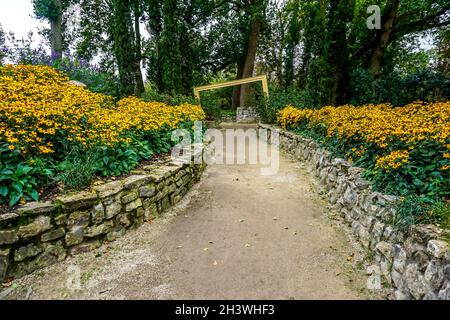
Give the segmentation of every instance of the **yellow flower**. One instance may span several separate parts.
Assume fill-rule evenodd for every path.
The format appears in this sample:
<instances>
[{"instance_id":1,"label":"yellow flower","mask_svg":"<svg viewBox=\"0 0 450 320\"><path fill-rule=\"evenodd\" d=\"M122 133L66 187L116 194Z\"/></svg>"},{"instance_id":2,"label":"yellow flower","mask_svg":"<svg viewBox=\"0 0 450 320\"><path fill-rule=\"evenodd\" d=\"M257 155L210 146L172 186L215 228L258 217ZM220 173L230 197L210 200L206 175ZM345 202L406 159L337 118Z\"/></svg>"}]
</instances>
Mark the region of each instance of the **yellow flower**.
<instances>
[{"instance_id":1,"label":"yellow flower","mask_svg":"<svg viewBox=\"0 0 450 320\"><path fill-rule=\"evenodd\" d=\"M68 141L86 146L96 143L112 146L121 142L130 142L129 134L134 133L143 133L160 130L164 127L171 128L177 128L181 122L201 120L205 119L205 114L201 107L197 105L184 104L179 106L169 106L159 102L146 102L134 97L124 98L114 105L113 98L105 95L91 92L78 86L70 85L65 75L47 66L8 65L0 68L0 141L5 141L18 147L25 154L45 154L54 153L57 146L62 141Z\"/></svg>"}]
</instances>

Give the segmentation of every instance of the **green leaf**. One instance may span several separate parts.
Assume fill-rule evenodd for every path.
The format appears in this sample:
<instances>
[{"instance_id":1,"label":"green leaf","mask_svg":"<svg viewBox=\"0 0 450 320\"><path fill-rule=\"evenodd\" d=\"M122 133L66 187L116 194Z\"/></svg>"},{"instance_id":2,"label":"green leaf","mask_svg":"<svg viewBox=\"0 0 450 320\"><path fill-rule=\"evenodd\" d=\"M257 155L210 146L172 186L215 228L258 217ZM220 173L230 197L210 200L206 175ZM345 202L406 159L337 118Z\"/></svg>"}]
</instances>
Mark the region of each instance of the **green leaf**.
<instances>
[{"instance_id":1,"label":"green leaf","mask_svg":"<svg viewBox=\"0 0 450 320\"><path fill-rule=\"evenodd\" d=\"M18 182L14 182L13 181L12 186L17 192L21 194L23 191L23 189L22 184L21 184Z\"/></svg>"},{"instance_id":2,"label":"green leaf","mask_svg":"<svg viewBox=\"0 0 450 320\"><path fill-rule=\"evenodd\" d=\"M14 205L20 200L21 196L21 195L22 194L12 193L11 197L10 195L9 206L13 206Z\"/></svg>"},{"instance_id":3,"label":"green leaf","mask_svg":"<svg viewBox=\"0 0 450 320\"><path fill-rule=\"evenodd\" d=\"M7 169L6 169L2 171L1 170L0 175L11 175L15 173L11 170Z\"/></svg>"},{"instance_id":4,"label":"green leaf","mask_svg":"<svg viewBox=\"0 0 450 320\"><path fill-rule=\"evenodd\" d=\"M35 190L31 190L31 192L29 192L30 197L34 200L37 201L39 200L39 193Z\"/></svg>"},{"instance_id":5,"label":"green leaf","mask_svg":"<svg viewBox=\"0 0 450 320\"><path fill-rule=\"evenodd\" d=\"M0 195L4 197L6 197L8 193L8 189L5 185L1 185L0 188Z\"/></svg>"}]
</instances>

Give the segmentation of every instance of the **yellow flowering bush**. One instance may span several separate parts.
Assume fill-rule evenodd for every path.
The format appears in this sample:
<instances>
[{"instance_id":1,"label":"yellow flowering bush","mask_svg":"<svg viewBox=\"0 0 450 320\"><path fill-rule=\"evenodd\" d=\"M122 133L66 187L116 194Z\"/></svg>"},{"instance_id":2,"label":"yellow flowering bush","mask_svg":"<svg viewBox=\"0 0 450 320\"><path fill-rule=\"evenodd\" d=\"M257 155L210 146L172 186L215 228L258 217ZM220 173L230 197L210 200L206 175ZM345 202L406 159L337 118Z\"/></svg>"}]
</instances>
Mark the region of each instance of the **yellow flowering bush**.
<instances>
[{"instance_id":1,"label":"yellow flowering bush","mask_svg":"<svg viewBox=\"0 0 450 320\"><path fill-rule=\"evenodd\" d=\"M417 102L401 107L393 107L388 104L355 106L347 105L336 107L329 106L318 109L300 109L289 106L278 112L278 123L284 128L291 129L319 140L337 154L348 158L357 164L369 169L367 174L378 186L387 191L402 194L407 194L412 191L418 194L431 197L439 195L449 199L450 137L450 102L442 102L430 103Z\"/></svg>"},{"instance_id":2,"label":"yellow flowering bush","mask_svg":"<svg viewBox=\"0 0 450 320\"><path fill-rule=\"evenodd\" d=\"M126 98L121 100L115 105L111 97L91 92L79 86L68 84L69 79L62 74L47 66L27 66L23 65L15 66L10 65L0 68L0 117L2 121L0 125L0 140L5 141L13 148L17 147L25 154L43 154L56 152L54 146L64 140L78 142L84 145L91 143L100 143L110 145L129 140L128 134L132 131L157 131L163 128L176 128L180 122L202 120L205 116L201 107L192 105L168 106L162 103L145 102L137 98Z\"/></svg>"},{"instance_id":3,"label":"yellow flowering bush","mask_svg":"<svg viewBox=\"0 0 450 320\"><path fill-rule=\"evenodd\" d=\"M11 162L23 161L28 166L43 159L62 160L75 148L82 150L101 145L103 167L98 170L104 174L119 174L136 165L139 159L146 158L156 152L167 151L170 142L167 136L174 129L186 123L204 119L205 115L201 107L197 105L183 104L176 107L157 102L147 102L135 97L124 98L116 103L112 97L92 92L82 87L69 83L69 79L63 74L47 66L9 65L0 68L0 149L4 158L8 150L18 159ZM8 191L4 181L13 181L4 174L0 181L0 197L7 198ZM8 168L6 173L11 174L12 168ZM0 165L0 171L7 169ZM17 185L17 191L24 189Z\"/></svg>"}]
</instances>

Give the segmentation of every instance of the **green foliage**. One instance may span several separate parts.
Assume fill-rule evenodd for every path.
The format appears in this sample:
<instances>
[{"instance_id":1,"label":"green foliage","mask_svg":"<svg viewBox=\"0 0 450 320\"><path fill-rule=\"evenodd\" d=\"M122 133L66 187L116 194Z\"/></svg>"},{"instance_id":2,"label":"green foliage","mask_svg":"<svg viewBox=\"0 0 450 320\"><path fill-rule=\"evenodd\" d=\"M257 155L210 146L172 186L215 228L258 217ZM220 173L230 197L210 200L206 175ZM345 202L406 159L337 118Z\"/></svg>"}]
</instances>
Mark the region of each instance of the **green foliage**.
<instances>
[{"instance_id":1,"label":"green foliage","mask_svg":"<svg viewBox=\"0 0 450 320\"><path fill-rule=\"evenodd\" d=\"M361 69L357 69L352 73L350 81L350 87L352 98L351 103L355 105L370 103L378 103L387 102L397 106L405 105L414 101L423 101L427 102L440 101L446 101L450 99L450 75L432 70L428 68L417 72L404 74L394 71L382 78L374 81L368 71Z\"/></svg>"},{"instance_id":2,"label":"green foliage","mask_svg":"<svg viewBox=\"0 0 450 320\"><path fill-rule=\"evenodd\" d=\"M267 123L276 123L277 117L277 112L282 109L289 105L294 105L298 107L306 106L310 106L310 100L307 95L305 91L301 91L293 87L285 89L273 86L270 86L270 94L268 98L260 96L257 101L257 110L262 122Z\"/></svg>"},{"instance_id":3,"label":"green foliage","mask_svg":"<svg viewBox=\"0 0 450 320\"><path fill-rule=\"evenodd\" d=\"M363 177L372 182L374 190L406 198L400 207L394 224L404 228L414 224L423 223L436 223L448 226L450 210L447 203L450 192L450 178L447 170L441 169L450 165L450 160L443 156L447 151L445 145L433 140L423 140L415 143L414 148L410 148L407 163L396 169L381 168L376 166L378 157L383 154L388 154L396 150L403 150L408 149L407 143L400 140L390 141L386 148L381 149L378 145L362 141L358 136L344 138L337 135L329 135L324 124L311 125L304 121L293 127L287 128L301 135L312 138L317 141L337 157L345 158L354 157L353 165L367 169L363 172ZM355 155L356 150L360 150L362 145L364 149L363 155Z\"/></svg>"},{"instance_id":4,"label":"green foliage","mask_svg":"<svg viewBox=\"0 0 450 320\"><path fill-rule=\"evenodd\" d=\"M135 76L133 72L133 67L136 62L134 47L134 35L131 20L131 9L129 0L112 0L113 16L111 25L109 25L111 37L113 41L113 50L117 64L119 74L120 92L122 96L132 95L134 93L135 85Z\"/></svg>"},{"instance_id":5,"label":"green foliage","mask_svg":"<svg viewBox=\"0 0 450 320\"><path fill-rule=\"evenodd\" d=\"M428 199L415 195L409 195L404 198L396 208L396 214L392 223L394 225L402 229L406 229L413 225L422 224L435 224L444 228L450 228L450 208L449 204L439 201L431 201Z\"/></svg>"},{"instance_id":6,"label":"green foliage","mask_svg":"<svg viewBox=\"0 0 450 320\"><path fill-rule=\"evenodd\" d=\"M179 105L184 103L195 104L199 103L195 97L178 94L172 95L165 93L160 93L156 88L156 86L151 83L147 83L145 86L145 92L141 96L142 99L146 101L151 101L162 102L168 105L174 105L172 106Z\"/></svg>"},{"instance_id":7,"label":"green foliage","mask_svg":"<svg viewBox=\"0 0 450 320\"><path fill-rule=\"evenodd\" d=\"M74 147L64 160L54 167L59 173L55 179L57 181L61 183L64 189L80 189L89 186L91 182L94 178L98 169L99 154L97 153L95 148L91 148L85 151Z\"/></svg>"},{"instance_id":8,"label":"green foliage","mask_svg":"<svg viewBox=\"0 0 450 320\"><path fill-rule=\"evenodd\" d=\"M79 81L85 84L89 90L98 93L114 96L119 96L119 89L117 76L93 66L88 65L83 59L79 60L72 58L69 56L65 56L65 57L53 60L52 65L54 68L64 72L70 79Z\"/></svg>"},{"instance_id":9,"label":"green foliage","mask_svg":"<svg viewBox=\"0 0 450 320\"><path fill-rule=\"evenodd\" d=\"M43 19L54 20L62 14L64 9L68 6L70 0L33 0L33 9L35 14L39 19Z\"/></svg>"},{"instance_id":10,"label":"green foliage","mask_svg":"<svg viewBox=\"0 0 450 320\"><path fill-rule=\"evenodd\" d=\"M222 116L228 113L233 113L231 102L231 97L233 89L232 87L215 90L201 92L201 101L202 107L206 114L208 120L221 120Z\"/></svg>"},{"instance_id":11,"label":"green foliage","mask_svg":"<svg viewBox=\"0 0 450 320\"><path fill-rule=\"evenodd\" d=\"M408 163L396 170L384 170L376 167L377 156L384 153L388 153L397 150L401 150L406 148L401 141L389 145L386 150L381 150L374 144L365 145L365 152L363 156L355 159L354 165L365 168L364 177L373 183L374 188L385 193L401 196L405 196L413 194L417 195L430 202L447 198L450 190L450 182L448 173L440 169L444 166L449 165L450 161L442 157L445 152L444 146L434 141L425 140L417 144L414 149L410 151ZM314 139L319 142L328 150L338 157L346 158L361 146L361 142L358 138L346 139L342 139L335 136L328 136L325 126L321 125L311 127L305 123L297 126L291 129L300 134Z\"/></svg>"},{"instance_id":12,"label":"green foliage","mask_svg":"<svg viewBox=\"0 0 450 320\"><path fill-rule=\"evenodd\" d=\"M46 183L49 177L52 173L51 170L42 167L39 162L30 161L26 162L21 159L19 152L16 150L10 150L8 144L4 143L0 143L0 203L6 203L10 206L17 204L22 197L28 200L38 200L39 196L38 190L38 186Z\"/></svg>"},{"instance_id":13,"label":"green foliage","mask_svg":"<svg viewBox=\"0 0 450 320\"><path fill-rule=\"evenodd\" d=\"M5 52L7 49L5 45L5 34L2 27L1 22L0 25L0 66L2 66L6 57L6 52Z\"/></svg>"}]
</instances>

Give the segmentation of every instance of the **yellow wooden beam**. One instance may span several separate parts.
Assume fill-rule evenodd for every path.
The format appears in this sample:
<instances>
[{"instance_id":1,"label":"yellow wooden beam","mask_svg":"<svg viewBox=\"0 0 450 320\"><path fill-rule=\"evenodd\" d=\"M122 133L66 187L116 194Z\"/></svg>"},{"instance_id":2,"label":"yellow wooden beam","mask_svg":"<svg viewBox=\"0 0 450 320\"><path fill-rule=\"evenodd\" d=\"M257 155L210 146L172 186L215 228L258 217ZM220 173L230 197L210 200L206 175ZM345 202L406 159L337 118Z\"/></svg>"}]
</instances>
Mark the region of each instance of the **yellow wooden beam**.
<instances>
[{"instance_id":1,"label":"yellow wooden beam","mask_svg":"<svg viewBox=\"0 0 450 320\"><path fill-rule=\"evenodd\" d=\"M220 83L196 87L194 87L194 95L200 102L200 92L203 91L216 89L233 86L245 84L260 81L262 82L263 91L266 96L269 96L269 93L267 77L264 75L260 76L246 78Z\"/></svg>"}]
</instances>

